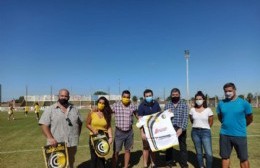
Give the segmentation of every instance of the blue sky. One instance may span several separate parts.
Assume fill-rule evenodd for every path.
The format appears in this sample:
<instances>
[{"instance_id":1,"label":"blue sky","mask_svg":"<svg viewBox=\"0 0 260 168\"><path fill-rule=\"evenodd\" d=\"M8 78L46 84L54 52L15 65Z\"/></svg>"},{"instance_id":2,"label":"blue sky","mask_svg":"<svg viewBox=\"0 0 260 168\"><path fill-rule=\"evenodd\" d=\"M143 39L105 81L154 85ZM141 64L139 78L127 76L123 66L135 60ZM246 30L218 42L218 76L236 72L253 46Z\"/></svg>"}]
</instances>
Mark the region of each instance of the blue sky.
<instances>
[{"instance_id":1,"label":"blue sky","mask_svg":"<svg viewBox=\"0 0 260 168\"><path fill-rule=\"evenodd\" d=\"M28 86L28 95L35 95L49 94L51 85L55 94L61 88L68 88L73 94L88 95L97 90L101 90L115 94L125 89L129 89L133 95L141 96L145 88L151 88L154 92L154 96L159 97L168 96L170 91L174 87L180 88L182 97L186 98L186 63L183 50L190 49L189 74L190 95L193 96L199 89L211 96L223 96L222 86L227 82L234 82L237 86L239 94L253 93L260 92L259 84L260 80L260 0L220 0L216 1L202 0L106 0L44 0L40 1L30 0L18 1L8 0L0 0L0 83L2 87L2 102L25 94L25 86Z\"/></svg>"}]
</instances>

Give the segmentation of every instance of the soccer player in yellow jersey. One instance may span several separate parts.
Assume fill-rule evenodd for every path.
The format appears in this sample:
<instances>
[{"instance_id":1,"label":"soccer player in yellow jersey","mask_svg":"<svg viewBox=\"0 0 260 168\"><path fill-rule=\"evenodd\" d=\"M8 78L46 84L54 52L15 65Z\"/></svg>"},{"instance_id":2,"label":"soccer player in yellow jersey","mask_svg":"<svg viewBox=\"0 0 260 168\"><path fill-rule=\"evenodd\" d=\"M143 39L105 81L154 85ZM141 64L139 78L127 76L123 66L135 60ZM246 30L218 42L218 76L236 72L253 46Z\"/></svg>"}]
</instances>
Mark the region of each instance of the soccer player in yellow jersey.
<instances>
[{"instance_id":1,"label":"soccer player in yellow jersey","mask_svg":"<svg viewBox=\"0 0 260 168\"><path fill-rule=\"evenodd\" d=\"M12 104L9 104L9 108L8 112L9 116L8 115L8 119L9 121L12 115L14 121L15 117L14 119L14 113L13 112L14 108Z\"/></svg>"},{"instance_id":2,"label":"soccer player in yellow jersey","mask_svg":"<svg viewBox=\"0 0 260 168\"><path fill-rule=\"evenodd\" d=\"M35 104L34 110L36 115L36 119L39 120L39 117L40 107L37 101Z\"/></svg>"},{"instance_id":3,"label":"soccer player in yellow jersey","mask_svg":"<svg viewBox=\"0 0 260 168\"><path fill-rule=\"evenodd\" d=\"M25 112L24 111L26 118L28 116L29 106L26 105L24 108Z\"/></svg>"}]
</instances>

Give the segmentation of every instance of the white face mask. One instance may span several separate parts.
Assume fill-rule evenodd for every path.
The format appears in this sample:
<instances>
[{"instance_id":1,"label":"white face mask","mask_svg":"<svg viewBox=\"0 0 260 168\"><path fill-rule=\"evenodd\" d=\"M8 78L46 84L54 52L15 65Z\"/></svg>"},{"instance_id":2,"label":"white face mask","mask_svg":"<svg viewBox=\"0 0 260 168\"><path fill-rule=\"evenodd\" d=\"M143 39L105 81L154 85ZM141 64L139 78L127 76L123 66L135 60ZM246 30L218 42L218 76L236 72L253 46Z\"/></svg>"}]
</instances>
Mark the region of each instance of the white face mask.
<instances>
[{"instance_id":1,"label":"white face mask","mask_svg":"<svg viewBox=\"0 0 260 168\"><path fill-rule=\"evenodd\" d=\"M203 104L203 100L196 100L196 104L199 106L201 106Z\"/></svg>"},{"instance_id":2,"label":"white face mask","mask_svg":"<svg viewBox=\"0 0 260 168\"><path fill-rule=\"evenodd\" d=\"M234 93L232 92L227 92L226 91L225 96L227 99L231 99L233 97Z\"/></svg>"}]
</instances>

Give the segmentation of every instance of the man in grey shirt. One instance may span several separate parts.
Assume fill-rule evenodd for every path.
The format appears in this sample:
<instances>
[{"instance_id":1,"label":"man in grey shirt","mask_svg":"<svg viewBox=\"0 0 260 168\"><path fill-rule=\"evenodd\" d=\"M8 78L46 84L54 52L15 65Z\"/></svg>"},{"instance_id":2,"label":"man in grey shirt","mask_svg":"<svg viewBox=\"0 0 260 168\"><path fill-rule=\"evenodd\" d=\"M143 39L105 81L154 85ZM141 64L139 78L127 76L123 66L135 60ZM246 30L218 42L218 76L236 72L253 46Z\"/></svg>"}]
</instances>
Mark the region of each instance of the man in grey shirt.
<instances>
[{"instance_id":1,"label":"man in grey shirt","mask_svg":"<svg viewBox=\"0 0 260 168\"><path fill-rule=\"evenodd\" d=\"M77 108L76 108L71 104L68 102L69 98L69 91L66 89L61 89L59 92L58 98L58 102L52 105L44 111L39 121L39 125L40 125L43 133L47 139L47 145L49 145L56 146L58 142L65 142L68 148L69 164L70 168L73 168L73 165L75 161L75 157L79 140L79 137L81 132L82 124L83 120Z\"/></svg>"}]
</instances>

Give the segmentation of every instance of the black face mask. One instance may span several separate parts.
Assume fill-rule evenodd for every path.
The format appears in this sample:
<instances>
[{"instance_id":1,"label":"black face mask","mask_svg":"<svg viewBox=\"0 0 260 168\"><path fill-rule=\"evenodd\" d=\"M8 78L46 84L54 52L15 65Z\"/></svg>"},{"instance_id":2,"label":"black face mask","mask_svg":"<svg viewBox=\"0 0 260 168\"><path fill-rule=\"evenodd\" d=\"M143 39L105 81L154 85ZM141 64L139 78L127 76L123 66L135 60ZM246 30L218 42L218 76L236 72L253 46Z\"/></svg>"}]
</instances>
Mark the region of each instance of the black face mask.
<instances>
[{"instance_id":1,"label":"black face mask","mask_svg":"<svg viewBox=\"0 0 260 168\"><path fill-rule=\"evenodd\" d=\"M171 97L171 99L173 103L177 103L180 99L180 97Z\"/></svg>"},{"instance_id":2,"label":"black face mask","mask_svg":"<svg viewBox=\"0 0 260 168\"><path fill-rule=\"evenodd\" d=\"M68 100L66 99L60 99L58 100L61 105L66 106L68 104Z\"/></svg>"}]
</instances>

